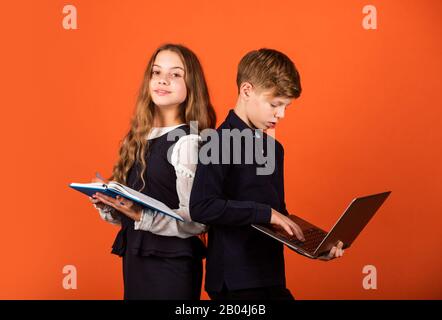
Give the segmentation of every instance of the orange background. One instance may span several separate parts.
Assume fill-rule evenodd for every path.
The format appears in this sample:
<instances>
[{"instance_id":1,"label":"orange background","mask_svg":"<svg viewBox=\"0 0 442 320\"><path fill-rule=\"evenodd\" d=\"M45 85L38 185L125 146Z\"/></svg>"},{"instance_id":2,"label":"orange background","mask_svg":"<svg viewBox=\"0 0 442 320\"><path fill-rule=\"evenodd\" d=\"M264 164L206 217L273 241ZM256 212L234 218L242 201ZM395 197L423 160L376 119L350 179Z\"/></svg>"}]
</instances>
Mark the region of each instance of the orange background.
<instances>
[{"instance_id":1,"label":"orange background","mask_svg":"<svg viewBox=\"0 0 442 320\"><path fill-rule=\"evenodd\" d=\"M235 76L237 63L246 52L262 47L274 48L289 54L301 72L303 91L301 98L292 105L275 133L285 147L286 200L289 210L325 228L329 229L354 197L389 190L394 192L343 258L327 263L307 259L286 250L287 285L297 299L442 299L441 216L441 83L441 0L343 1L167 1L55 1L21 1L17 4L1 4L2 54L2 183L0 293L1 299L122 299L121 260L109 251L118 228L100 221L99 215L84 196L68 188L69 182L88 182L97 170L107 177L116 159L119 142L127 131L137 92L147 60L156 47L166 42L183 43L196 52L203 64L220 124L236 100ZM368 4L376 5L378 15L378 30L364 30L361 25L363 17L362 8ZM76 5L78 17L78 30L62 29L63 5ZM364 265L374 265L377 269L378 290L363 290ZM62 286L64 265L77 266L77 290L65 290Z\"/></svg>"}]
</instances>

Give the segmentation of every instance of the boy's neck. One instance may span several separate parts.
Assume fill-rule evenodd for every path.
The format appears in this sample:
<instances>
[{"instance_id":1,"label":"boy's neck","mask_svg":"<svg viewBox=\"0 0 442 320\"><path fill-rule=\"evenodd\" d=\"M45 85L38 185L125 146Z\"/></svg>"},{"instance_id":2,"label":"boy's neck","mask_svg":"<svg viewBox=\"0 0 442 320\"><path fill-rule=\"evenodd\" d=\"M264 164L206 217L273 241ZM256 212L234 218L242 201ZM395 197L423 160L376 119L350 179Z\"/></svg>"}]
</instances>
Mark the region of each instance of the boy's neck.
<instances>
[{"instance_id":1,"label":"boy's neck","mask_svg":"<svg viewBox=\"0 0 442 320\"><path fill-rule=\"evenodd\" d=\"M241 120L247 124L250 128L255 129L254 125L251 122L247 116L247 114L245 106L241 100L242 99L238 98L235 108L233 109L235 113Z\"/></svg>"}]
</instances>

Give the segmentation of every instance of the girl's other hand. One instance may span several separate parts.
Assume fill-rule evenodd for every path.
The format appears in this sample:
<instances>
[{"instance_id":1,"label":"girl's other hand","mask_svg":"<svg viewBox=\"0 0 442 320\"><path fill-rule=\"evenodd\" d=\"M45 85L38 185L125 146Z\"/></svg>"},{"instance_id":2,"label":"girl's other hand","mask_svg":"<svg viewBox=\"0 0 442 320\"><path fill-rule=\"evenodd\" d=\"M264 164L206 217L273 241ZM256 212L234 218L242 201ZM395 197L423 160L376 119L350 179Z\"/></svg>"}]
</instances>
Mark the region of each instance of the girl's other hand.
<instances>
[{"instance_id":1,"label":"girl's other hand","mask_svg":"<svg viewBox=\"0 0 442 320\"><path fill-rule=\"evenodd\" d=\"M94 206L95 208L103 210L110 209L110 207L105 204L95 197L95 195L91 196L93 197L89 197L89 199Z\"/></svg>"}]
</instances>

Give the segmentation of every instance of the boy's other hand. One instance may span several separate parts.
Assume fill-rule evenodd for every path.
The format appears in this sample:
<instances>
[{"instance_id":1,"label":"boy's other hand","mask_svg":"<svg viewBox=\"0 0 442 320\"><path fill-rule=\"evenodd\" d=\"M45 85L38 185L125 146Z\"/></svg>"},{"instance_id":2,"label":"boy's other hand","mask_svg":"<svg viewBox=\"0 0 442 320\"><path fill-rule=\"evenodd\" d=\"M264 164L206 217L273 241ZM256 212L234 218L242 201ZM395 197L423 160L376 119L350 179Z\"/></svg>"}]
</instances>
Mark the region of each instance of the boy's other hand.
<instances>
[{"instance_id":1,"label":"boy's other hand","mask_svg":"<svg viewBox=\"0 0 442 320\"><path fill-rule=\"evenodd\" d=\"M302 231L300 227L294 222L291 219L284 215L273 209L272 208L271 215L271 219L270 223L281 227L282 228L291 236L295 235L300 241L305 241L305 239Z\"/></svg>"},{"instance_id":2,"label":"boy's other hand","mask_svg":"<svg viewBox=\"0 0 442 320\"><path fill-rule=\"evenodd\" d=\"M324 255L317 258L320 260L327 261L335 258L342 257L344 253L343 246L343 242L341 241L339 241L335 247L334 245L328 254L329 255Z\"/></svg>"}]
</instances>

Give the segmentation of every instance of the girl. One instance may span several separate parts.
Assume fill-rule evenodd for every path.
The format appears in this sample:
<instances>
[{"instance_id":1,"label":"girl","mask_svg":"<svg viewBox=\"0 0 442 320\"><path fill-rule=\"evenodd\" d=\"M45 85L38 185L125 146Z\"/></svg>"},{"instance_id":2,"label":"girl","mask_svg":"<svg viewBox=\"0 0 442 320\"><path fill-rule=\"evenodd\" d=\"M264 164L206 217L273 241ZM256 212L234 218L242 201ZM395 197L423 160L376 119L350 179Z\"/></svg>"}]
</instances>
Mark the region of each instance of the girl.
<instances>
[{"instance_id":1,"label":"girl","mask_svg":"<svg viewBox=\"0 0 442 320\"><path fill-rule=\"evenodd\" d=\"M189 121L198 121L198 129L213 128L216 122L215 113L211 104L202 68L195 54L183 45L166 44L155 51L148 63L136 105L136 111L131 123L131 127L121 145L119 157L110 179L124 184L166 204L182 217L185 223L150 210L144 209L124 198L113 199L100 193L96 194L90 199L104 220L114 224L120 224L121 228L114 242L112 252L123 258L124 299L199 299L202 279L202 260L205 254L205 246L198 236L207 230L205 226L191 221L189 211L189 201L198 155L199 136L190 132ZM170 139L180 133L185 133L176 143ZM170 158L168 154L168 149L172 150Z\"/></svg>"}]
</instances>

